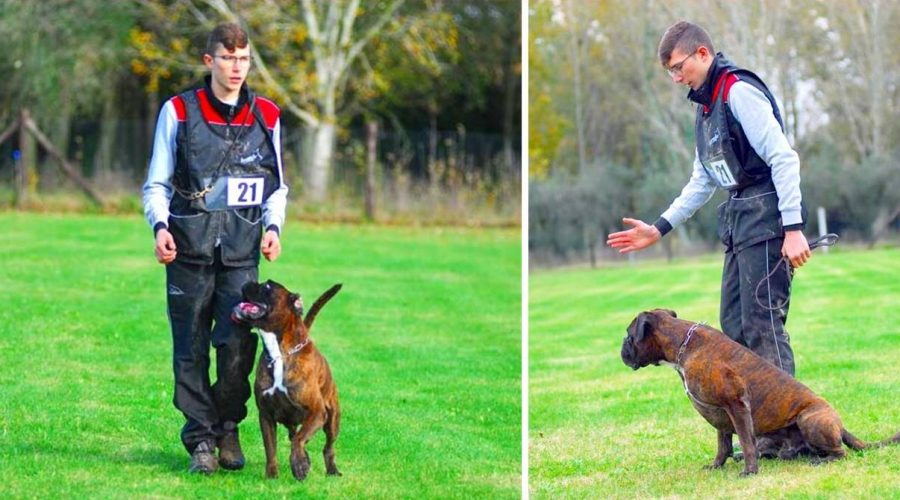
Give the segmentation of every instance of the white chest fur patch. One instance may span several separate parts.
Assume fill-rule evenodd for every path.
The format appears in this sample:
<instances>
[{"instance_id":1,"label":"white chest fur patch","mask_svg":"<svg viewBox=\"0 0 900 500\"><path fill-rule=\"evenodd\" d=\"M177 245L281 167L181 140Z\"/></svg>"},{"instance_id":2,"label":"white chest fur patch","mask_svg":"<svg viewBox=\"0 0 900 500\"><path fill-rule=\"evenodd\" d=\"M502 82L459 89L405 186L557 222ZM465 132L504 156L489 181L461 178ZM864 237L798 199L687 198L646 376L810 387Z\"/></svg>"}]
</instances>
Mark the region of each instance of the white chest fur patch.
<instances>
[{"instance_id":1,"label":"white chest fur patch","mask_svg":"<svg viewBox=\"0 0 900 500\"><path fill-rule=\"evenodd\" d=\"M272 386L263 392L264 395L273 395L275 390L279 390L286 394L288 393L283 383L283 374L284 364L279 344L275 333L258 330L263 340L264 346L267 351L269 356L273 361L273 372L274 382Z\"/></svg>"}]
</instances>

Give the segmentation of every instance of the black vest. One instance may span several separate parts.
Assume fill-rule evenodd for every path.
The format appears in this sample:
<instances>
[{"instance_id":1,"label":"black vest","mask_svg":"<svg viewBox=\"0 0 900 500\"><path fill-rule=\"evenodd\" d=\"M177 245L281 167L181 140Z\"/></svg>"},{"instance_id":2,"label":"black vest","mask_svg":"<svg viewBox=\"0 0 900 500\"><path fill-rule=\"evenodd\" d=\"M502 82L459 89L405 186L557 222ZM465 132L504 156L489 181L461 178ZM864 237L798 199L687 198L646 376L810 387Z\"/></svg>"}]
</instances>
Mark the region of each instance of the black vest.
<instances>
[{"instance_id":1,"label":"black vest","mask_svg":"<svg viewBox=\"0 0 900 500\"><path fill-rule=\"evenodd\" d=\"M734 191L769 181L771 177L771 169L751 146L741 126L732 113L726 99L727 91L734 79L746 82L763 92L771 104L775 117L783 129L783 123L778 106L770 91L758 76L748 70L736 67L720 53L715 57L706 80L702 87L696 91L691 91L688 96L693 101L699 104L695 124L696 141L698 157L705 170L721 188Z\"/></svg>"},{"instance_id":2,"label":"black vest","mask_svg":"<svg viewBox=\"0 0 900 500\"><path fill-rule=\"evenodd\" d=\"M179 123L176 138L176 162L172 183L175 191L170 203L169 229L175 239L179 260L188 263L213 264L216 248L220 247L222 264L233 266L258 265L262 225L262 205L280 184L274 143L262 115L257 108L255 96L248 91L247 102L228 125L214 109L205 88L184 92L179 96L184 104L185 120Z\"/></svg>"},{"instance_id":3,"label":"black vest","mask_svg":"<svg viewBox=\"0 0 900 500\"><path fill-rule=\"evenodd\" d=\"M726 248L736 252L767 240L783 237L784 232L778 205L778 197L771 175L771 168L752 148L741 126L732 113L725 97L732 78L749 83L762 92L770 102L776 119L784 130L783 122L775 99L760 78L750 71L736 67L720 53L715 57L706 80L700 88L689 93L688 97L699 104L695 124L698 160L719 186L730 191L730 198L720 205L718 211L718 234ZM806 219L805 205L801 205L804 220Z\"/></svg>"}]
</instances>

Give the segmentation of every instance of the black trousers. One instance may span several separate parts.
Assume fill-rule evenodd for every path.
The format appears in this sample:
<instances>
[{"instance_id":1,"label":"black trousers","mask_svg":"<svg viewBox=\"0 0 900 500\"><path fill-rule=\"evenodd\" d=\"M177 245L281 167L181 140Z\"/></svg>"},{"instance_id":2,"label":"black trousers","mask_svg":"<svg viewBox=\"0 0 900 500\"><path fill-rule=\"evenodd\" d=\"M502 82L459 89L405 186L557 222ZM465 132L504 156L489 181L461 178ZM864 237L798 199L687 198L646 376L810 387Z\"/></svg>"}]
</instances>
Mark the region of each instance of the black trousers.
<instances>
[{"instance_id":1,"label":"black trousers","mask_svg":"<svg viewBox=\"0 0 900 500\"><path fill-rule=\"evenodd\" d=\"M720 320L723 331L730 338L750 349L779 368L793 376L795 371L793 354L785 326L788 314L791 283L791 274L784 270L784 265L759 287L758 298L756 293L758 283L768 275L780 261L783 238L773 238L735 252L730 248L726 251L722 279L720 311ZM772 310L761 307L760 303L770 308L784 303L782 307Z\"/></svg>"},{"instance_id":2,"label":"black trousers","mask_svg":"<svg viewBox=\"0 0 900 500\"><path fill-rule=\"evenodd\" d=\"M198 265L175 261L166 266L167 282L168 310L173 342L174 404L185 416L186 422L181 431L181 439L189 454L201 441L213 441L222 434L224 422L240 423L247 415L247 402L252 392L248 377L253 368L258 340L249 328L232 322L230 318L232 310L241 300L241 286L248 281L257 281L258 267L231 267L223 265L218 250L213 265ZM211 384L209 374L211 346L216 348L216 382Z\"/></svg>"}]
</instances>

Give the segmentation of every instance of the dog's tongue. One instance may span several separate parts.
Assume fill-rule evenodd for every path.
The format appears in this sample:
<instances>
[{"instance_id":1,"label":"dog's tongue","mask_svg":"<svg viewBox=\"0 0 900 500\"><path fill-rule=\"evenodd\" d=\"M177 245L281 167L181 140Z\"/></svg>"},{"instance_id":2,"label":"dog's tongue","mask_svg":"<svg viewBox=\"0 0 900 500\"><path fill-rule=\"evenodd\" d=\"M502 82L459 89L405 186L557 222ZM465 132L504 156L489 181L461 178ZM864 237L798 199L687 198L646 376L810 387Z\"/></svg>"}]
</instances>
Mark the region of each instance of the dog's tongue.
<instances>
[{"instance_id":1,"label":"dog's tongue","mask_svg":"<svg viewBox=\"0 0 900 500\"><path fill-rule=\"evenodd\" d=\"M243 302L239 304L241 312L248 314L256 314L259 312L260 308L256 305L252 303L247 302Z\"/></svg>"}]
</instances>

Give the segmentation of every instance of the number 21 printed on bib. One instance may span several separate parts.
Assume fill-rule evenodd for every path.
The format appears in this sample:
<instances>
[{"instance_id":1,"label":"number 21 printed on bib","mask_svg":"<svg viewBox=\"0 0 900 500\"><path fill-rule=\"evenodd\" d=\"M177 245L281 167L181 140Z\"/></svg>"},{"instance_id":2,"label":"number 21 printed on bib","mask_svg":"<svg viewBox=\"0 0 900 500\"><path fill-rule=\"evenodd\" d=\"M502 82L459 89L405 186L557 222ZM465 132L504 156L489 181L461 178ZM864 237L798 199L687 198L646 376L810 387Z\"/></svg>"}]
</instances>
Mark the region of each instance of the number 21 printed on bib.
<instances>
[{"instance_id":1,"label":"number 21 printed on bib","mask_svg":"<svg viewBox=\"0 0 900 500\"><path fill-rule=\"evenodd\" d=\"M262 200L264 188L264 178L260 177L256 178L233 178L228 178L227 191L227 203L229 207L252 206L256 206L262 204Z\"/></svg>"}]
</instances>

